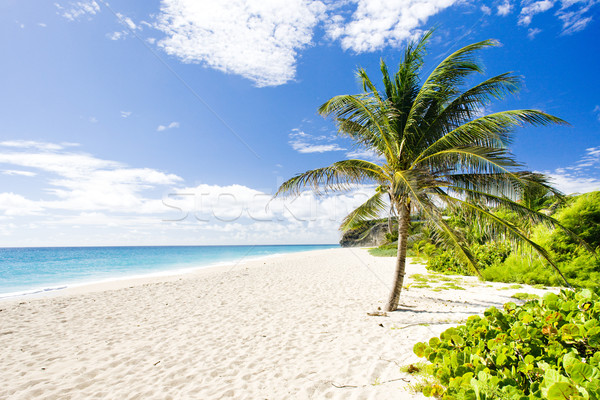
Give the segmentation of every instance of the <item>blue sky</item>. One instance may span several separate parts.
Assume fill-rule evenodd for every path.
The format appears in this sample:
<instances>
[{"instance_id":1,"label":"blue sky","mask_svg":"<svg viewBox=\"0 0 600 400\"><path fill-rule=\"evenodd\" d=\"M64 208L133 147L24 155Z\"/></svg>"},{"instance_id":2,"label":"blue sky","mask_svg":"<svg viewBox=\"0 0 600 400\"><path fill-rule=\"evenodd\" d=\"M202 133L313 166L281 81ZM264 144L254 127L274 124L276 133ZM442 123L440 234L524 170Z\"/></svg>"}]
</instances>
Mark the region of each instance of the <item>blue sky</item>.
<instances>
[{"instance_id":1,"label":"blue sky","mask_svg":"<svg viewBox=\"0 0 600 400\"><path fill-rule=\"evenodd\" d=\"M0 67L0 246L80 245L330 243L337 242L339 219L367 195L369 187L334 197L316 197L310 193L290 203L272 202L264 208L277 185L294 174L362 153L350 143L335 136L335 125L316 114L318 106L334 95L361 92L353 72L361 65L378 82L380 57L391 67L397 64L405 41L432 27L438 27L426 60L425 73L450 52L472 42L494 37L502 46L481 52L488 76L512 70L523 76L524 84L519 96L489 105L486 112L514 108L538 108L567 120L572 126L519 129L512 150L531 169L549 174L561 190L568 193L600 190L600 50L600 2L596 0L534 1L403 0L289 1L240 0L228 1L169 0L136 2L1 0L0 5L0 39L3 57Z\"/></svg>"}]
</instances>

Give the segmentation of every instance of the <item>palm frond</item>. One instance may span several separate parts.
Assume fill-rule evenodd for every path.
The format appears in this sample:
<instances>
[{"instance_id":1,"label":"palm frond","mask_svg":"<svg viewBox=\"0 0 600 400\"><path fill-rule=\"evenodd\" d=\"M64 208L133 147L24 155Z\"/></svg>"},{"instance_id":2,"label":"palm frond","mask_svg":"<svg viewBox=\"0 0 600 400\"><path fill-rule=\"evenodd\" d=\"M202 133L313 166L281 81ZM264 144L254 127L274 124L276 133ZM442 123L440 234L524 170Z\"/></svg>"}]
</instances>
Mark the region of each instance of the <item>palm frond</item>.
<instances>
[{"instance_id":1,"label":"palm frond","mask_svg":"<svg viewBox=\"0 0 600 400\"><path fill-rule=\"evenodd\" d=\"M456 198L452 198L448 196L447 200L454 202L458 202L463 206L471 209L481 216L486 217L492 223L504 228L508 238L512 240L513 243L518 244L524 243L528 245L547 261L561 277L567 286L572 289L572 287L566 278L560 270L558 266L546 249L533 241L515 225L480 207L470 202Z\"/></svg>"},{"instance_id":2,"label":"palm frond","mask_svg":"<svg viewBox=\"0 0 600 400\"><path fill-rule=\"evenodd\" d=\"M554 218L543 213L535 210L517 201L514 201L506 197L491 194L488 192L481 190L468 189L463 187L453 186L447 187L461 196L462 194L470 203L477 204L484 204L492 208L496 208L501 207L510 211L519 216L521 220L529 220L533 223L538 224L542 223L550 228L560 229L576 242L592 254L596 252L591 248L589 244L572 231L566 227Z\"/></svg>"},{"instance_id":3,"label":"palm frond","mask_svg":"<svg viewBox=\"0 0 600 400\"><path fill-rule=\"evenodd\" d=\"M352 229L360 225L366 221L378 218L382 211L385 210L387 205L384 199L384 193L379 190L377 190L375 194L345 217L340 227L340 230L345 231L349 229Z\"/></svg>"},{"instance_id":4,"label":"palm frond","mask_svg":"<svg viewBox=\"0 0 600 400\"><path fill-rule=\"evenodd\" d=\"M390 131L388 113L391 111L386 107L384 103L379 103L375 97L367 95L341 95L332 98L321 106L318 111L323 116L335 115L340 133L348 135L353 138L359 138L364 137L366 141L373 144L381 153L391 156L395 146L390 135ZM351 125L348 121L352 121Z\"/></svg>"},{"instance_id":5,"label":"palm frond","mask_svg":"<svg viewBox=\"0 0 600 400\"><path fill-rule=\"evenodd\" d=\"M376 87L371 80L363 68L359 68L357 71L357 78L361 81L364 91L372 94L379 102L384 102Z\"/></svg>"},{"instance_id":6,"label":"palm frond","mask_svg":"<svg viewBox=\"0 0 600 400\"><path fill-rule=\"evenodd\" d=\"M505 197L516 201L520 199L523 189L523 183L518 172L513 173L455 173L443 174L439 179L447 184L439 186L450 188L457 187L461 190L474 190L502 197Z\"/></svg>"},{"instance_id":7,"label":"palm frond","mask_svg":"<svg viewBox=\"0 0 600 400\"><path fill-rule=\"evenodd\" d=\"M563 124L567 123L561 119L537 110L511 110L487 115L468 122L457 127L432 143L414 160L413 165L417 165L422 160L428 157L429 155L449 149L465 146L484 146L498 148L503 148L512 140L509 134L516 127L526 124L534 125Z\"/></svg>"},{"instance_id":8,"label":"palm frond","mask_svg":"<svg viewBox=\"0 0 600 400\"><path fill-rule=\"evenodd\" d=\"M330 166L309 171L299 174L283 183L273 197L285 195L295 195L299 194L306 188L311 188L317 193L340 190L346 190L350 188L352 184L371 183L378 183L386 180L385 171L378 165L368 161L352 159L336 162Z\"/></svg>"},{"instance_id":9,"label":"palm frond","mask_svg":"<svg viewBox=\"0 0 600 400\"><path fill-rule=\"evenodd\" d=\"M424 121L424 116L429 106L434 101L438 104L443 104L460 92L458 88L463 82L465 78L469 75L476 72L482 73L483 67L474 59L474 53L483 48L495 45L496 42L489 40L484 40L464 47L451 54L436 67L425 81L415 98L409 113L407 119L403 134L415 138L415 142L419 140L420 127L424 124L431 123L431 121Z\"/></svg>"},{"instance_id":10,"label":"palm frond","mask_svg":"<svg viewBox=\"0 0 600 400\"><path fill-rule=\"evenodd\" d=\"M445 150L434 153L419 160L418 166L425 169L438 170L443 174L447 174L450 171L461 171L464 173L504 173L511 174L513 169L521 166L507 150L483 146L474 146L472 147L452 147Z\"/></svg>"},{"instance_id":11,"label":"palm frond","mask_svg":"<svg viewBox=\"0 0 600 400\"><path fill-rule=\"evenodd\" d=\"M380 140L380 137L375 133L371 132L370 127L366 127L353 120L338 118L337 121L340 132L350 137L358 144L372 150L379 155L385 155L387 149L384 142Z\"/></svg>"},{"instance_id":12,"label":"palm frond","mask_svg":"<svg viewBox=\"0 0 600 400\"><path fill-rule=\"evenodd\" d=\"M435 137L440 134L444 134L475 118L482 108L488 104L491 99L501 99L507 94L511 94L517 92L520 86L520 78L509 73L505 73L488 79L481 83L461 93L434 115L430 115L425 120L431 121L427 129L422 138ZM426 140L430 142L430 138Z\"/></svg>"},{"instance_id":13,"label":"palm frond","mask_svg":"<svg viewBox=\"0 0 600 400\"><path fill-rule=\"evenodd\" d=\"M433 203L429 197L414 191L411 194L411 200L426 218L428 225L433 228L437 235L437 240L442 243L447 247L453 248L457 251L457 255L461 261L470 266L472 270L481 276L477 262L461 234L449 226L444 220L438 208Z\"/></svg>"}]
</instances>

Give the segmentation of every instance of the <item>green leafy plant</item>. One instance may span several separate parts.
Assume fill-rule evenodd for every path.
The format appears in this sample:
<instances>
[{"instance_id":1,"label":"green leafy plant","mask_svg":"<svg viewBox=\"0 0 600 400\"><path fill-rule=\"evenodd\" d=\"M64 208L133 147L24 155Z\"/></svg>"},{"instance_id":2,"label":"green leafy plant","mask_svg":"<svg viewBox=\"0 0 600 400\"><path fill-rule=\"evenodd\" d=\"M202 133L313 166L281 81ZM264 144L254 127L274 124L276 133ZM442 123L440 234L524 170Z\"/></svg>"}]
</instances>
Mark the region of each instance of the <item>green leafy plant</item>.
<instances>
[{"instance_id":1,"label":"green leafy plant","mask_svg":"<svg viewBox=\"0 0 600 400\"><path fill-rule=\"evenodd\" d=\"M541 301L529 301L521 307L511 302L505 304L503 311L491 307L484 313L484 317L471 316L465 324L445 331L438 337L431 338L428 343L419 342L413 348L417 356L426 358L431 364L427 366L429 373L437 382L422 390L425 395L434 395L443 399L467 399L480 400L503 399L541 399L560 400L577 399L600 400L600 300L597 294L587 288L577 292L563 291L558 295L548 292Z\"/></svg>"}]
</instances>

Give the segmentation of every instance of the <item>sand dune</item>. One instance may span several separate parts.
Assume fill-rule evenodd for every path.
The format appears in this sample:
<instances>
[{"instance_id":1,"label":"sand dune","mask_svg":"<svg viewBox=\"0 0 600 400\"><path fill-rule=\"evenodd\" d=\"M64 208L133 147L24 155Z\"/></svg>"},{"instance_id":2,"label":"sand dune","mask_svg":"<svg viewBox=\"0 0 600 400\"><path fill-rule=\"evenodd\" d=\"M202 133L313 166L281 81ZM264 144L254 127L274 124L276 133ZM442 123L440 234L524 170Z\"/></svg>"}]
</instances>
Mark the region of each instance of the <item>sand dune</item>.
<instances>
[{"instance_id":1,"label":"sand dune","mask_svg":"<svg viewBox=\"0 0 600 400\"><path fill-rule=\"evenodd\" d=\"M400 372L399 367L419 360L412 352L413 343L435 335L475 313L482 313L487 307L503 305L516 290L497 290L501 285L489 287L473 278L462 279L465 290L444 290L439 292L413 287L403 292L400 310L385 317L369 317L366 313L382 307L388 293L395 260L389 258L374 258L363 249L333 249L279 256L150 282L119 282L117 288L89 287L44 298L8 300L0 303L0 372L3 382L0 386L0 399L81 399L85 398L136 399L419 399L425 397L410 392L409 384L416 379ZM407 274L426 273L422 266L409 264Z\"/></svg>"}]
</instances>

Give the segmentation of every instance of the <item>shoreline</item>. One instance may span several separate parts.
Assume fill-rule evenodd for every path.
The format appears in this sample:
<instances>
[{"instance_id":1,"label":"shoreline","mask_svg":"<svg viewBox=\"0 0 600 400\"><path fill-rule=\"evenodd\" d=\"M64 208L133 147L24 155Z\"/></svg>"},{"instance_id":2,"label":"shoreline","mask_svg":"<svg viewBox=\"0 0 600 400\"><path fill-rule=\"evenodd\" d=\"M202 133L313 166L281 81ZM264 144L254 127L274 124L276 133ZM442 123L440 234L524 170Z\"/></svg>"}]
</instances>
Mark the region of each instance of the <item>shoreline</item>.
<instances>
[{"instance_id":1,"label":"shoreline","mask_svg":"<svg viewBox=\"0 0 600 400\"><path fill-rule=\"evenodd\" d=\"M365 249L338 248L281 255L242 263L234 267L217 267L166 279L82 290L62 291L61 295L30 299L18 299L0 303L0 336L4 344L0 349L0 371L6 383L0 390L0 398L12 399L109 398L139 398L150 399L183 398L220 399L224 398L363 399L426 399L421 394L413 393L408 385L417 383L419 379L400 371L400 366L422 361L411 352L415 342L426 340L492 306L501 307L517 291L543 293L538 289L529 288L502 290L510 285L480 282L474 277L446 277L462 290L441 289L447 282L428 274L429 288L417 288L418 274L428 275L423 265L407 263L407 279L398 310L383 316L368 316L385 304L394 270L395 258L372 257Z\"/></svg>"},{"instance_id":2,"label":"shoreline","mask_svg":"<svg viewBox=\"0 0 600 400\"><path fill-rule=\"evenodd\" d=\"M197 273L202 270L215 269L222 267L229 267L248 262L257 261L271 257L286 256L284 255L316 251L327 250L328 249L304 250L253 256L248 257L244 256L236 260L211 262L205 265L190 266L186 264L173 264L174 269L168 269L136 273L129 275L116 276L98 279L83 280L76 282L63 282L48 284L47 287L40 287L12 292L0 293L0 304L5 301L24 299L41 298L63 294L72 291L76 293L82 293L87 291L86 288L91 291L104 290L108 290L127 286L129 281L132 284L139 284L157 282ZM113 247L208 247L206 246L110 246ZM267 245L275 247L277 246L288 247L293 245ZM329 245L296 245L299 246L331 246ZM101 248L106 246L97 247L95 246L88 246L92 248ZM229 247L248 247L246 246L226 246ZM211 246L214 247L224 247L222 246ZM100 289L93 289L97 286Z\"/></svg>"}]
</instances>

